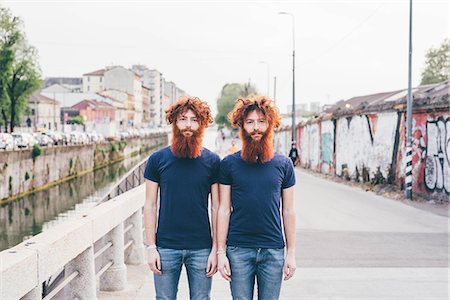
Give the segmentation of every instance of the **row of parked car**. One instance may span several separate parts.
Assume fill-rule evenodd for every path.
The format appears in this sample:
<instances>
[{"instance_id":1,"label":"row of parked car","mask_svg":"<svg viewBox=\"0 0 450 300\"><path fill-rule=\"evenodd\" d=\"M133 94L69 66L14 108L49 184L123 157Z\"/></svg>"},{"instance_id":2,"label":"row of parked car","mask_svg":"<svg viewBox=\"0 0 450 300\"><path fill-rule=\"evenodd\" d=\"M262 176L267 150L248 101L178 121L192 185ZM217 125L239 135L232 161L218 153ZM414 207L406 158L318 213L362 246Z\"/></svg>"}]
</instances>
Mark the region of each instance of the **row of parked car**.
<instances>
[{"instance_id":1,"label":"row of parked car","mask_svg":"<svg viewBox=\"0 0 450 300\"><path fill-rule=\"evenodd\" d=\"M117 139L122 140L129 138L134 138L138 137L143 138L150 136L151 134L167 132L170 131L170 127L165 127L167 128L144 128L138 129L134 128L126 129L128 130L118 132L117 136Z\"/></svg>"},{"instance_id":2,"label":"row of parked car","mask_svg":"<svg viewBox=\"0 0 450 300\"><path fill-rule=\"evenodd\" d=\"M66 133L54 131L45 131L47 132L23 133L0 133L0 149L7 150L30 148L37 144L44 147L48 147L56 145L70 145L85 144L96 143L105 141L104 135L94 132L86 133L73 131L75 132Z\"/></svg>"},{"instance_id":3,"label":"row of parked car","mask_svg":"<svg viewBox=\"0 0 450 300\"><path fill-rule=\"evenodd\" d=\"M75 131L67 133L55 131L44 131L46 132L24 133L0 133L0 149L7 150L30 148L37 144L44 147L50 147L56 145L74 145L81 144L100 143L106 141L102 134L94 132L81 132ZM171 129L169 128L141 128L143 129L130 128L126 130L118 132L116 135L116 139L123 140L129 138L134 138L138 137L142 138L149 137L151 134L167 132Z\"/></svg>"}]
</instances>

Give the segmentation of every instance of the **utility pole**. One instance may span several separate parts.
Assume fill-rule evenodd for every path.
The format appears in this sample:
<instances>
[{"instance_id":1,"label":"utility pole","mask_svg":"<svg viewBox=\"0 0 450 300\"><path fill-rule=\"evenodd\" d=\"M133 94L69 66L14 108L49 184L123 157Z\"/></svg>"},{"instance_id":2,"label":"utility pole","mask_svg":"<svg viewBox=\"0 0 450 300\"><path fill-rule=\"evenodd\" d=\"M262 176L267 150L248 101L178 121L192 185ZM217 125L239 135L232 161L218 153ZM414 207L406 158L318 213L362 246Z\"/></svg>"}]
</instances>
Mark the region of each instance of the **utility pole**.
<instances>
[{"instance_id":1,"label":"utility pole","mask_svg":"<svg viewBox=\"0 0 450 300\"><path fill-rule=\"evenodd\" d=\"M412 201L412 182L413 178L412 173L412 110L413 102L411 82L412 64L412 0L410 0L409 30L409 38L408 77L408 85L407 108L407 112L406 116L407 126L406 152L405 187L406 198Z\"/></svg>"}]
</instances>

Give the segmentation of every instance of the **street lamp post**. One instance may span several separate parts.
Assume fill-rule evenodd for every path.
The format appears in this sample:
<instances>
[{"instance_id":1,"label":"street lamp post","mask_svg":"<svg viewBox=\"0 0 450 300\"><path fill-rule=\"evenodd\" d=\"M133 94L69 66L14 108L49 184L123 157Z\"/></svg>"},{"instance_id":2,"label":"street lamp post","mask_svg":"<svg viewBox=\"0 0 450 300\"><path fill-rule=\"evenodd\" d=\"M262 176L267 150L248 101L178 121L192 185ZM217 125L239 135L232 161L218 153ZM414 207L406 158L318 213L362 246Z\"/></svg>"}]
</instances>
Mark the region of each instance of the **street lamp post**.
<instances>
[{"instance_id":1,"label":"street lamp post","mask_svg":"<svg viewBox=\"0 0 450 300\"><path fill-rule=\"evenodd\" d=\"M407 113L406 117L407 125L406 153L406 163L405 186L405 190L406 198L410 200L412 199L412 182L413 178L412 173L412 113L413 99L411 89L411 81L412 59L412 0L410 0L409 23L409 40L408 73L408 84L407 107Z\"/></svg>"},{"instance_id":2,"label":"street lamp post","mask_svg":"<svg viewBox=\"0 0 450 300\"><path fill-rule=\"evenodd\" d=\"M270 67L268 62L264 61L260 61L260 63L265 64L267 68L267 92L266 96L269 97L270 97Z\"/></svg>"},{"instance_id":3,"label":"street lamp post","mask_svg":"<svg viewBox=\"0 0 450 300\"><path fill-rule=\"evenodd\" d=\"M293 78L292 85L292 134L291 141L293 145L295 142L295 131L296 127L295 116L296 112L295 107L295 18L293 14L288 12L279 12L280 15L287 15L291 16L292 20L292 38L293 48L292 57L293 61L292 70L292 80Z\"/></svg>"}]
</instances>

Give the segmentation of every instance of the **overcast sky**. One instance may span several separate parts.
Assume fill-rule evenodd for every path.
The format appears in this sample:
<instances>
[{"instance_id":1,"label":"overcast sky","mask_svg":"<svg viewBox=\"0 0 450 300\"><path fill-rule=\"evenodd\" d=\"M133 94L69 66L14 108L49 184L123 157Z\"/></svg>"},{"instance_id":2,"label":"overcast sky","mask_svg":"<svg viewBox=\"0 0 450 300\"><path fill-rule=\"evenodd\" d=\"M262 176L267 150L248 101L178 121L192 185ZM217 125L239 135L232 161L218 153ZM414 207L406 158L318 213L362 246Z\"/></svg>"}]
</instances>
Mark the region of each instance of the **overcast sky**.
<instances>
[{"instance_id":1,"label":"overcast sky","mask_svg":"<svg viewBox=\"0 0 450 300\"><path fill-rule=\"evenodd\" d=\"M234 82L253 82L262 94L267 92L267 65L260 62L268 61L271 78L270 96L273 97L273 76L277 77L276 99L282 111L286 111L292 97L292 21L288 15L278 15L280 11L291 12L295 17L296 76L296 103L319 101L324 104L355 96L406 88L408 67L408 35L409 1L268 1L104 1L16 1L0 1L23 20L28 41L37 48L43 76L75 76L111 65L130 67L134 64L144 64L163 73L166 79L173 81L188 93L205 99L214 106L223 84ZM419 85L426 50L438 46L450 35L450 1L432 0L414 0L413 15L413 85Z\"/></svg>"}]
</instances>

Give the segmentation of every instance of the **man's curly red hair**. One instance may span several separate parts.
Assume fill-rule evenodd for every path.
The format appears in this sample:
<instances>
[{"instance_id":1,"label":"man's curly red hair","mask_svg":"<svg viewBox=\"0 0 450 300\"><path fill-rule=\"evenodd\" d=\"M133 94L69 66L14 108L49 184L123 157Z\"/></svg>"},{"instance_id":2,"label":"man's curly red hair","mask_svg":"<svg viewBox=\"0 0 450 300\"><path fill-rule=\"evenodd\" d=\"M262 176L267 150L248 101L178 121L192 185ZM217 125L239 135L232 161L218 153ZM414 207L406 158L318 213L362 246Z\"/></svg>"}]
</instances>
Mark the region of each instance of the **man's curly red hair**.
<instances>
[{"instance_id":1,"label":"man's curly red hair","mask_svg":"<svg viewBox=\"0 0 450 300\"><path fill-rule=\"evenodd\" d=\"M207 102L203 101L197 97L183 96L178 99L178 100L165 110L165 117L168 124L174 124L180 114L185 112L188 110L192 110L196 115L199 121L200 127L206 127L210 124L213 123L213 119L210 108Z\"/></svg>"},{"instance_id":2,"label":"man's curly red hair","mask_svg":"<svg viewBox=\"0 0 450 300\"><path fill-rule=\"evenodd\" d=\"M247 98L241 98L237 99L234 108L228 115L231 125L236 128L240 129L239 134L243 144L241 155L242 159L248 162L253 163L260 162L265 163L271 160L274 156L273 142L274 132L274 128L281 126L281 119L279 111L272 100L264 96L250 96ZM244 122L248 114L255 110L264 115L268 123L268 126L261 140L259 141L253 141L249 133L244 128Z\"/></svg>"},{"instance_id":3,"label":"man's curly red hair","mask_svg":"<svg viewBox=\"0 0 450 300\"><path fill-rule=\"evenodd\" d=\"M233 109L228 115L229 120L231 125L235 128L242 128L246 117L248 113L256 109L262 113L267 119L269 123L269 127L274 128L278 128L281 124L281 117L278 109L275 105L273 101L268 98L264 96L258 96L252 95L247 98L238 98L236 101Z\"/></svg>"},{"instance_id":4,"label":"man's curly red hair","mask_svg":"<svg viewBox=\"0 0 450 300\"><path fill-rule=\"evenodd\" d=\"M182 96L164 112L166 112L166 119L169 124L172 124L172 131L173 133L171 146L171 150L174 156L184 158L195 158L201 155L204 130L207 126L213 122L213 119L209 105L205 102L196 97ZM196 116L198 120L199 126L198 130L193 131L193 135L190 137L185 137L176 125L178 117L182 114L186 113L190 109Z\"/></svg>"}]
</instances>

